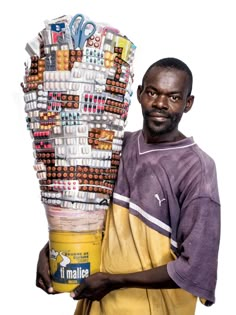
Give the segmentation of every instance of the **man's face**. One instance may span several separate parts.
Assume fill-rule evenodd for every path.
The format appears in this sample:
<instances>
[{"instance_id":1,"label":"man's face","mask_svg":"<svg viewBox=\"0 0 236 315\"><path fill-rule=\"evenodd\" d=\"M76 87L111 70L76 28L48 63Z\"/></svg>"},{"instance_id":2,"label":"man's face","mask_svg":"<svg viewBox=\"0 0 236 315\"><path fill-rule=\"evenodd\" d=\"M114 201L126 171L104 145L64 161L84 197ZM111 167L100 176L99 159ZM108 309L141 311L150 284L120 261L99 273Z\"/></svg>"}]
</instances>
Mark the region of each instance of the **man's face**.
<instances>
[{"instance_id":1,"label":"man's face","mask_svg":"<svg viewBox=\"0 0 236 315\"><path fill-rule=\"evenodd\" d=\"M152 67L148 73L144 81L144 85L138 87L137 96L140 103L141 103L144 122L143 128L145 133L147 133L148 137L157 137L164 136L165 141L170 141L174 137L178 137L178 125L184 112L189 111L193 103L193 96L188 96L189 91L188 78L187 74L183 71L158 67Z\"/></svg>"}]
</instances>

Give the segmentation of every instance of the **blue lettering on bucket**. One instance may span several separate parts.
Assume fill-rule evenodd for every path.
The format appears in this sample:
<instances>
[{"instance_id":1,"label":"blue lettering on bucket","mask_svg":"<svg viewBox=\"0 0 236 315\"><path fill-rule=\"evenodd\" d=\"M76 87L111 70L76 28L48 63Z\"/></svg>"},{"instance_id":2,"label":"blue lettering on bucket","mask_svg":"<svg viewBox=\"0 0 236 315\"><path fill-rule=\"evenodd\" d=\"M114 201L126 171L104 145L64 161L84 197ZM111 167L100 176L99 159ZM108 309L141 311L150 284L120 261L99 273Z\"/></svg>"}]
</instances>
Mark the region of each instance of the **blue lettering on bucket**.
<instances>
[{"instance_id":1,"label":"blue lettering on bucket","mask_svg":"<svg viewBox=\"0 0 236 315\"><path fill-rule=\"evenodd\" d=\"M90 263L83 263L79 264L69 264L65 267L58 264L57 270L56 271L52 276L53 281L60 283L77 283L79 284L86 278L90 275Z\"/></svg>"}]
</instances>

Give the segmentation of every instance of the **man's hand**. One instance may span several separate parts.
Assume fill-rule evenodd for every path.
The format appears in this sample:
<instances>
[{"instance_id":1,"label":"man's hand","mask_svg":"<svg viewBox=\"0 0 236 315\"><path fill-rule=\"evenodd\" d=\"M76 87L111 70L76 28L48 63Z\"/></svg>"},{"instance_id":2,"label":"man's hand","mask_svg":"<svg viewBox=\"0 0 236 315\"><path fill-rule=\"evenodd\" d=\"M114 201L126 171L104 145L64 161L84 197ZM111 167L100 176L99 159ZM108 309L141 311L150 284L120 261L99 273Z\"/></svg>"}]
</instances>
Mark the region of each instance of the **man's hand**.
<instances>
[{"instance_id":1,"label":"man's hand","mask_svg":"<svg viewBox=\"0 0 236 315\"><path fill-rule=\"evenodd\" d=\"M75 300L86 298L90 300L100 300L107 294L111 291L120 287L118 283L116 281L112 281L111 278L115 276L106 273L98 272L83 280L83 282L70 293L71 297Z\"/></svg>"},{"instance_id":2,"label":"man's hand","mask_svg":"<svg viewBox=\"0 0 236 315\"><path fill-rule=\"evenodd\" d=\"M40 251L37 265L36 282L36 286L38 287L44 291L49 294L54 294L56 293L53 289L51 282L49 267L49 247L48 242Z\"/></svg>"}]
</instances>

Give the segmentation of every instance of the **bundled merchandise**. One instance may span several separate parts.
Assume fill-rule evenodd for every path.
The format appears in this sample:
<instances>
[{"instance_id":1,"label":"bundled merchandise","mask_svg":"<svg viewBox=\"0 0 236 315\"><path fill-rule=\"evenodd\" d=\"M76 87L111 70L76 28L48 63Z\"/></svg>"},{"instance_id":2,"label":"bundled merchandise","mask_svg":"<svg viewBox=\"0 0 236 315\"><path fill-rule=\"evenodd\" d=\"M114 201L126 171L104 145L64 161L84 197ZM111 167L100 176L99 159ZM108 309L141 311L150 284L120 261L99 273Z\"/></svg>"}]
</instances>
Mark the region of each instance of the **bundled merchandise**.
<instances>
[{"instance_id":1,"label":"bundled merchandise","mask_svg":"<svg viewBox=\"0 0 236 315\"><path fill-rule=\"evenodd\" d=\"M29 60L25 64L25 73L22 85L24 96L27 127L31 134L33 141L33 149L35 161L34 167L39 181L42 202L44 206L48 222L50 253L50 270L55 290L61 292L70 291L92 273L99 271L101 243L107 209L109 206L118 170L125 125L132 95L133 63L135 48L134 44L118 30L105 24L95 23L80 13L73 16L65 16L49 21L45 21L45 27L33 40L27 43L26 50L29 55Z\"/></svg>"}]
</instances>

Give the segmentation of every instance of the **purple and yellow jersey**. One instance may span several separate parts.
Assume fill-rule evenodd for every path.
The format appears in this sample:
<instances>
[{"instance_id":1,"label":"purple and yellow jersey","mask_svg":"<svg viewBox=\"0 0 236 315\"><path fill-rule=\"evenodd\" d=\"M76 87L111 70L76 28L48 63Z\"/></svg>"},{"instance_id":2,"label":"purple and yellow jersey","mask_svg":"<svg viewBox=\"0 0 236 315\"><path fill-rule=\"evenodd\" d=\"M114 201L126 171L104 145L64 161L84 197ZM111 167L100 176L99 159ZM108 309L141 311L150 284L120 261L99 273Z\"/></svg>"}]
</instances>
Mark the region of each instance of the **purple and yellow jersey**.
<instances>
[{"instance_id":1,"label":"purple and yellow jersey","mask_svg":"<svg viewBox=\"0 0 236 315\"><path fill-rule=\"evenodd\" d=\"M174 143L148 144L144 142L142 131L126 134L117 181L113 196L113 204L108 213L105 234L103 242L101 271L111 273L129 273L141 271L166 264L169 275L178 285L182 289L171 289L167 290L151 289L128 288L112 291L99 302L93 302L89 315L112 315L116 314L129 315L194 315L197 297L201 298L202 302L208 305L215 302L215 291L217 272L217 262L220 233L220 206L215 165L214 161L194 143L193 138L188 138ZM75 314L84 314L79 312L81 301Z\"/></svg>"}]
</instances>

